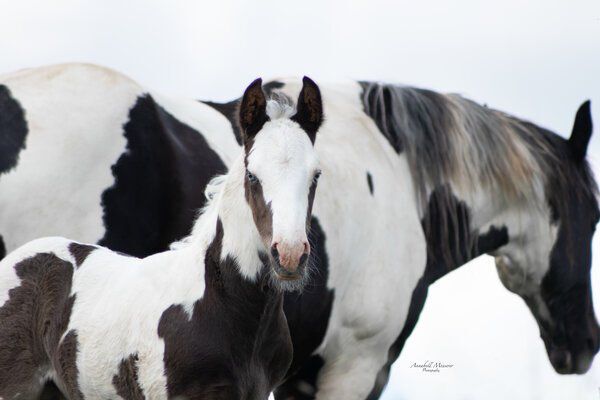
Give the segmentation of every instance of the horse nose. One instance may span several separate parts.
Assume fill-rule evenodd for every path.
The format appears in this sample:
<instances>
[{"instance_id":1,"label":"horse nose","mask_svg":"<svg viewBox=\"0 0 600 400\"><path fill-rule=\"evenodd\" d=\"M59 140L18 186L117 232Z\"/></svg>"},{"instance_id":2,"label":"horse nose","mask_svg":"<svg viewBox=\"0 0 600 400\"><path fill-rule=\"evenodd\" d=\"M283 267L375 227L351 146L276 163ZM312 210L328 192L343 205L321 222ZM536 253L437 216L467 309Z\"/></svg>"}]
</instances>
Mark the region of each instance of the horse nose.
<instances>
[{"instance_id":1,"label":"horse nose","mask_svg":"<svg viewBox=\"0 0 600 400\"><path fill-rule=\"evenodd\" d=\"M281 242L276 242L272 244L271 251L272 256L277 262L279 266L283 269L285 273L291 274L295 274L300 266L302 266L306 261L310 252L310 244L305 240L303 241L299 241L295 243Z\"/></svg>"},{"instance_id":2,"label":"horse nose","mask_svg":"<svg viewBox=\"0 0 600 400\"><path fill-rule=\"evenodd\" d=\"M573 372L572 358L571 354L568 350L564 349L553 349L549 355L551 363L558 374L569 374Z\"/></svg>"}]
</instances>

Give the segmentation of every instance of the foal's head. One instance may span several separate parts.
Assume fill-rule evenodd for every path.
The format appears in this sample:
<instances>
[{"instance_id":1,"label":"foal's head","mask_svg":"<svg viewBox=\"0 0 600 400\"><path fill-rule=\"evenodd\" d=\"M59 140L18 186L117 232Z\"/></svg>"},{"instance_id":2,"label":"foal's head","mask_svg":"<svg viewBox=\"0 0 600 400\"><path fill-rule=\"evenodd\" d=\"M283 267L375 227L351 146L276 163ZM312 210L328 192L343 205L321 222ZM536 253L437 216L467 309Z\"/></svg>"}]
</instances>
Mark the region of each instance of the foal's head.
<instances>
[{"instance_id":1,"label":"foal's head","mask_svg":"<svg viewBox=\"0 0 600 400\"><path fill-rule=\"evenodd\" d=\"M553 143L560 161L553 164L553 170L548 172L546 195L548 205L547 212L520 215L514 229L509 226L510 243L498 252L497 263L499 275L505 286L523 298L537 320L551 363L558 373L586 373L599 348L600 330L593 309L591 285L591 244L596 225L600 216L595 190L595 184L585 158L592 130L589 102L585 102L578 111L571 136L568 140L552 137Z\"/></svg>"},{"instance_id":2,"label":"foal's head","mask_svg":"<svg viewBox=\"0 0 600 400\"><path fill-rule=\"evenodd\" d=\"M255 80L245 91L239 110L239 123L242 132L246 171L244 181L245 197L252 211L253 218L265 248L265 252L276 282L284 289L293 289L300 286L307 274L307 264L310 248L307 236L315 192L320 173L317 156L314 147L315 138L323 118L321 96L318 86L305 76L295 111L291 106L272 100L267 101L260 79Z\"/></svg>"}]
</instances>

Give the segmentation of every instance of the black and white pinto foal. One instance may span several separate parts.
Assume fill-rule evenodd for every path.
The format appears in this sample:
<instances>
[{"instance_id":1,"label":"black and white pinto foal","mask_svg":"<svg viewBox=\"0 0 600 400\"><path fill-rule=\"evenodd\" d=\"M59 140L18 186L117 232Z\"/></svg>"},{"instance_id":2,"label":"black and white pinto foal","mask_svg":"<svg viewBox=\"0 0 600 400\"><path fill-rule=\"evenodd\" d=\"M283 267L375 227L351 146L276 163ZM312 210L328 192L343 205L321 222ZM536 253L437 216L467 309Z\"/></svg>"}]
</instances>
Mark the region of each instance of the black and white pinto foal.
<instances>
[{"instance_id":1,"label":"black and white pinto foal","mask_svg":"<svg viewBox=\"0 0 600 400\"><path fill-rule=\"evenodd\" d=\"M322 118L319 88L306 77L305 84L298 101L297 111L281 103L267 104L258 79L246 90L240 109L240 120L244 141L244 151L234 162L227 175L217 178L209 188L212 198L195 225L192 235L174 249L141 259L122 255L105 248L56 237L38 239L24 245L7 255L0 265L0 399L32 399L38 396L47 380L53 380L68 399L163 399L170 398L201 399L264 399L284 377L292 360L292 342L282 307L284 290L299 288L307 275L306 261L309 251L307 232L319 171L313 143Z\"/></svg>"}]
</instances>

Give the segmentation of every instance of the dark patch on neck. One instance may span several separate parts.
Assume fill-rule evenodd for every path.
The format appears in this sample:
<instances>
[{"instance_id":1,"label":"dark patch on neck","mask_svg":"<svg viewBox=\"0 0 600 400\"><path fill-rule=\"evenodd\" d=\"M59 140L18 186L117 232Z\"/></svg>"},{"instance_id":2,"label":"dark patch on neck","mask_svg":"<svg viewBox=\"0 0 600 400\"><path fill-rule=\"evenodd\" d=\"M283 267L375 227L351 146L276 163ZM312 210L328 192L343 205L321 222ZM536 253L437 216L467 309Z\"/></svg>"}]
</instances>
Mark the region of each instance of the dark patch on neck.
<instances>
[{"instance_id":1,"label":"dark patch on neck","mask_svg":"<svg viewBox=\"0 0 600 400\"><path fill-rule=\"evenodd\" d=\"M278 388L275 393L276 399L285 399L290 398L301 399L306 398L304 393L312 387L316 392L316 378L323 363L311 356L322 342L327 329L334 297L334 291L327 288L327 284L329 273L329 261L326 249L326 236L317 218L312 216L309 240L311 247L311 251L308 265L312 268L310 281L301 293L285 293L284 309L287 319L294 348L294 358L285 383Z\"/></svg>"},{"instance_id":2,"label":"dark patch on neck","mask_svg":"<svg viewBox=\"0 0 600 400\"><path fill-rule=\"evenodd\" d=\"M209 101L200 101L203 103L213 108L225 116L229 120L237 142L240 145L242 145L242 134L239 126L238 119L239 104L241 99L238 98L232 101L224 103L220 103ZM267 98L271 96L274 90L280 89L285 85L281 82L275 81L271 81L264 84L262 87L266 94Z\"/></svg>"},{"instance_id":3,"label":"dark patch on neck","mask_svg":"<svg viewBox=\"0 0 600 400\"><path fill-rule=\"evenodd\" d=\"M25 117L25 112L17 100L13 98L11 93L7 86L0 84L0 174L5 173L16 167L20 153L25 147L26 138L28 130L27 123Z\"/></svg>"},{"instance_id":4,"label":"dark patch on neck","mask_svg":"<svg viewBox=\"0 0 600 400\"><path fill-rule=\"evenodd\" d=\"M84 244L73 242L68 247L71 254L75 259L77 268L81 266L90 253L96 249L96 246Z\"/></svg>"},{"instance_id":5,"label":"dark patch on neck","mask_svg":"<svg viewBox=\"0 0 600 400\"><path fill-rule=\"evenodd\" d=\"M373 388L367 399L372 400L378 399L388 381L391 367L400 354L406 341L415 327L426 300L429 285L449 272L478 256L495 250L508 243L508 231L505 226L499 227L491 226L487 233L481 234L470 230L470 211L467 205L456 198L448 188L440 187L431 193L422 223L427 243L427 262L424 273L413 290L408 313L402 330L399 336L389 349L388 361L378 374Z\"/></svg>"},{"instance_id":6,"label":"dark patch on neck","mask_svg":"<svg viewBox=\"0 0 600 400\"><path fill-rule=\"evenodd\" d=\"M204 189L214 175L226 172L226 166L199 132L177 120L156 103L150 95L140 96L129 114L129 120L124 126L124 135L127 141L127 149L112 168L116 183L102 194L103 217L106 233L98 243L113 250L132 255L142 257L168 249L169 244L189 234L197 212L205 203Z\"/></svg>"},{"instance_id":7,"label":"dark patch on neck","mask_svg":"<svg viewBox=\"0 0 600 400\"><path fill-rule=\"evenodd\" d=\"M222 224L218 221L215 236L205 255L205 291L201 299L194 304L191 320L181 305L174 305L165 310L159 322L158 334L165 342L164 360L168 397L204 398L218 394L220 399L265 398L283 378L291 362L292 350L289 332L283 312L283 295L269 286L266 273L254 283L240 276L238 264L230 256L221 261L221 250L224 233Z\"/></svg>"},{"instance_id":8,"label":"dark patch on neck","mask_svg":"<svg viewBox=\"0 0 600 400\"><path fill-rule=\"evenodd\" d=\"M369 188L369 192L370 192L372 196L374 192L374 189L373 180L371 175L368 171L366 174L367 182Z\"/></svg>"},{"instance_id":9,"label":"dark patch on neck","mask_svg":"<svg viewBox=\"0 0 600 400\"><path fill-rule=\"evenodd\" d=\"M9 291L9 298L0 309L0 324L3 328L0 332L0 397L11 398L19 391L25 398L31 389L31 383L41 369L51 364L56 372L57 379L61 380L69 398L77 400L83 398L77 383L78 374L76 365L77 343L76 331L71 331L60 341L68 326L75 297L70 296L73 272L73 265L51 253L40 253L13 265L21 284Z\"/></svg>"},{"instance_id":10,"label":"dark patch on neck","mask_svg":"<svg viewBox=\"0 0 600 400\"><path fill-rule=\"evenodd\" d=\"M471 230L471 212L467 204L456 198L448 187L438 187L430 195L427 207L425 211L422 223L427 243L427 263L426 274L430 284L442 276L478 256L494 250L508 243L508 233L506 227L498 228L492 225L486 234L480 234Z\"/></svg>"},{"instance_id":11,"label":"dark patch on neck","mask_svg":"<svg viewBox=\"0 0 600 400\"><path fill-rule=\"evenodd\" d=\"M137 353L131 355L127 358L122 360L119 366L119 373L113 376L112 383L118 395L127 400L145 400L143 390L140 386L138 378L138 362L139 358Z\"/></svg>"}]
</instances>

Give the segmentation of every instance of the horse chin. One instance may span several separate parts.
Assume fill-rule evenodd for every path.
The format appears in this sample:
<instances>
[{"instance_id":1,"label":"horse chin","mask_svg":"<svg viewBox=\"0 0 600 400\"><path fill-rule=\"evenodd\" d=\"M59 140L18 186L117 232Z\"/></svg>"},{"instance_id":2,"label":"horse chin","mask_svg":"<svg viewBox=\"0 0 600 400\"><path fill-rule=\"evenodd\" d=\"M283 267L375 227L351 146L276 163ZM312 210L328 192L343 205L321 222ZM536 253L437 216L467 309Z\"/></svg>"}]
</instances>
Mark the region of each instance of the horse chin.
<instances>
[{"instance_id":1,"label":"horse chin","mask_svg":"<svg viewBox=\"0 0 600 400\"><path fill-rule=\"evenodd\" d=\"M270 259L271 267L271 286L282 291L287 292L301 291L305 285L308 279L308 273L306 263L304 263L298 267L296 272L292 273L287 272L278 264L276 260Z\"/></svg>"}]
</instances>

